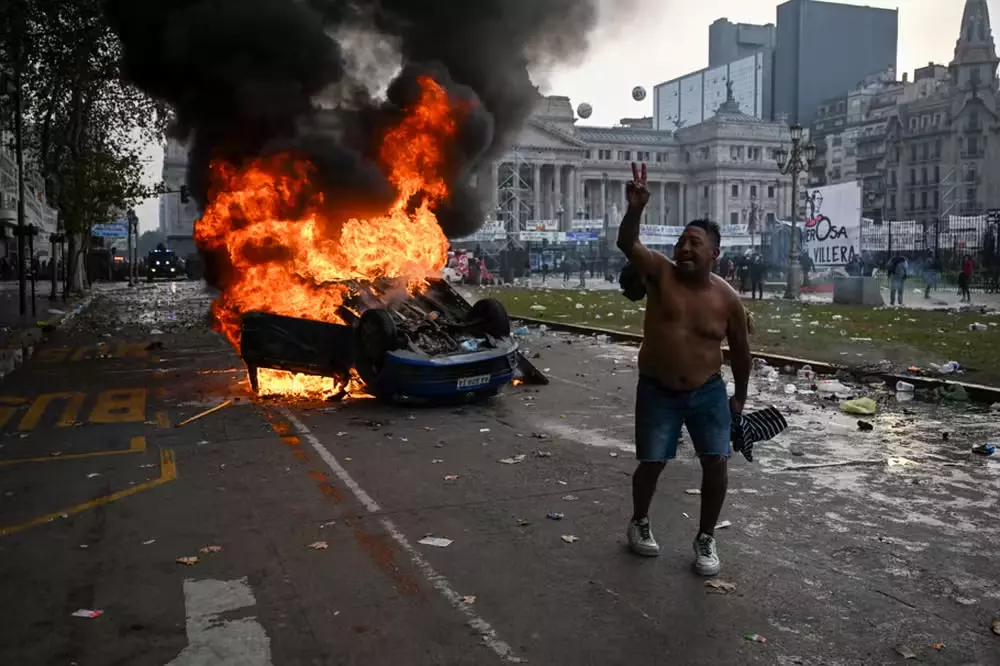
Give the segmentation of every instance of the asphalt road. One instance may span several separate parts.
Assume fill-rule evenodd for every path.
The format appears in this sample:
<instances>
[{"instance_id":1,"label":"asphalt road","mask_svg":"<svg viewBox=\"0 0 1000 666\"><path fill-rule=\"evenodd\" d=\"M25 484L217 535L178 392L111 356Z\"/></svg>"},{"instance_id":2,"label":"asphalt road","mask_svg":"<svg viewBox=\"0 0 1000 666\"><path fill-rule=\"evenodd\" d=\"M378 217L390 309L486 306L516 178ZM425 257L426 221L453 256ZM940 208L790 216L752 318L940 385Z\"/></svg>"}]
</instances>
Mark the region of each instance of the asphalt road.
<instances>
[{"instance_id":1,"label":"asphalt road","mask_svg":"<svg viewBox=\"0 0 1000 666\"><path fill-rule=\"evenodd\" d=\"M732 459L731 494L722 517L733 525L718 532L727 595L715 593L690 570L698 504L698 466L689 449L664 474L651 516L664 553L655 561L633 557L624 546L633 460L629 449L635 350L597 340L536 332L523 341L553 380L548 387L519 387L486 405L439 408L386 407L367 399L323 406L252 402L239 359L205 324L209 295L192 282L108 288L0 387L0 664L156 665L455 664L751 664L860 665L902 663L910 651L927 664L1000 664L1000 639L989 627L1000 614L999 512L1000 456L977 458L968 449L997 432L996 418L970 408L951 410L878 396L883 405L872 432L862 432L828 400L785 395L786 380L756 384L750 405L776 404L789 412L790 431L758 449L758 463ZM877 459L861 465L793 470L788 466ZM227 400L232 404L182 427L175 425ZM418 543L427 535L452 540L445 548ZM74 617L82 609L104 611L99 617ZM748 642L744 634L761 634L767 642ZM522 454L522 463L499 462Z\"/></svg>"}]
</instances>

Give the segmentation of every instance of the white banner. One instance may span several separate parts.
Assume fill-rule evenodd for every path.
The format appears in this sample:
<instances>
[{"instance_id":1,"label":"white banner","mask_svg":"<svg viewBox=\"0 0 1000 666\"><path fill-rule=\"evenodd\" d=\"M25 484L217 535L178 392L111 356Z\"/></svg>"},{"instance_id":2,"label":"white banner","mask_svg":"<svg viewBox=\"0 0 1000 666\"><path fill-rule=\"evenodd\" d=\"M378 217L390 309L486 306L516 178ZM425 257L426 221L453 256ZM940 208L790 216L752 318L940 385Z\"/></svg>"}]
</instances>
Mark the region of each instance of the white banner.
<instances>
[{"instance_id":1,"label":"white banner","mask_svg":"<svg viewBox=\"0 0 1000 666\"><path fill-rule=\"evenodd\" d=\"M586 232L589 231L603 231L604 227L604 223L603 220L597 220L591 219L589 220L583 219L573 220L571 226L572 231Z\"/></svg>"},{"instance_id":2,"label":"white banner","mask_svg":"<svg viewBox=\"0 0 1000 666\"><path fill-rule=\"evenodd\" d=\"M844 266L854 257L860 255L861 245L861 202L862 194L861 183L851 182L808 190L806 200L807 219L804 224L805 244L808 253L815 266Z\"/></svg>"}]
</instances>

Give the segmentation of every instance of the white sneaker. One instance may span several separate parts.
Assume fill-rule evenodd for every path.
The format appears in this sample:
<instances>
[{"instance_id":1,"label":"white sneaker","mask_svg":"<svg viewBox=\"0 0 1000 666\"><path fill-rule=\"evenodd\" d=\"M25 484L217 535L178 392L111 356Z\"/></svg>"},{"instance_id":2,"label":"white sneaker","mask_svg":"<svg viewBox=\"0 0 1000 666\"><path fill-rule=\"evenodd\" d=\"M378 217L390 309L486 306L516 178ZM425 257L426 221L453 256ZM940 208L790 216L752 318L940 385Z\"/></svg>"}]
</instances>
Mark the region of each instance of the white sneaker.
<instances>
[{"instance_id":1,"label":"white sneaker","mask_svg":"<svg viewBox=\"0 0 1000 666\"><path fill-rule=\"evenodd\" d=\"M639 555L649 557L655 557L659 555L660 549L651 532L648 516L640 521L631 521L627 531L627 536L630 547L632 551Z\"/></svg>"},{"instance_id":2,"label":"white sneaker","mask_svg":"<svg viewBox=\"0 0 1000 666\"><path fill-rule=\"evenodd\" d=\"M721 571L721 565L716 548L716 542L713 536L705 534L699 534L694 543L694 548L696 555L695 568L698 574L705 576L715 576Z\"/></svg>"}]
</instances>

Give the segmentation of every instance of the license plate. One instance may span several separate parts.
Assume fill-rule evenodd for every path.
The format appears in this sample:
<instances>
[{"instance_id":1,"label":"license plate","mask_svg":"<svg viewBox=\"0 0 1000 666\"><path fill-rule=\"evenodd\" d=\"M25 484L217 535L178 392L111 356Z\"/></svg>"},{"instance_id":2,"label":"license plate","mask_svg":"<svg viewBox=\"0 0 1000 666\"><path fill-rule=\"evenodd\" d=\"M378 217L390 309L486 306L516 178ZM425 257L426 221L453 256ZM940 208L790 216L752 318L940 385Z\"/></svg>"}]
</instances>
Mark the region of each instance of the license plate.
<instances>
[{"instance_id":1,"label":"license plate","mask_svg":"<svg viewBox=\"0 0 1000 666\"><path fill-rule=\"evenodd\" d=\"M491 375L488 374L482 375L459 379L457 382L457 388L460 389L472 388L488 384L491 378Z\"/></svg>"}]
</instances>

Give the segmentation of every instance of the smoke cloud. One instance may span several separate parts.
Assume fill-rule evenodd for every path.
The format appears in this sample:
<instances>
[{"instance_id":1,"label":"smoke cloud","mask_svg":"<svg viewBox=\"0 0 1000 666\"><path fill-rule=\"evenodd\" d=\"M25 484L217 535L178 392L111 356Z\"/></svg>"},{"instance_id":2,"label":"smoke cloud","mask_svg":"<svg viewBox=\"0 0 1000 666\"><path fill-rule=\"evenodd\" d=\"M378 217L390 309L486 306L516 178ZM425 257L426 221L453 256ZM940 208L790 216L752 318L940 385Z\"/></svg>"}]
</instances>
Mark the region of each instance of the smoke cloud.
<instances>
[{"instance_id":1,"label":"smoke cloud","mask_svg":"<svg viewBox=\"0 0 1000 666\"><path fill-rule=\"evenodd\" d=\"M598 0L241 0L106 0L106 13L124 45L124 73L134 84L174 109L177 135L191 142L188 183L196 199L204 202L209 187L209 162L218 158L237 164L281 150L296 150L316 164L318 184L335 211L337 202L350 203L351 215L369 205L374 212L393 199L393 192L376 160L380 138L415 98L417 76L428 73L456 99L465 100L472 111L464 119L446 169L451 195L434 210L446 234L452 238L474 231L483 220L479 195L467 185L472 171L503 153L535 104L539 94L528 73L533 66L572 61L585 53L589 36L598 23Z\"/></svg>"}]
</instances>

